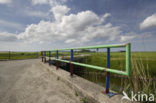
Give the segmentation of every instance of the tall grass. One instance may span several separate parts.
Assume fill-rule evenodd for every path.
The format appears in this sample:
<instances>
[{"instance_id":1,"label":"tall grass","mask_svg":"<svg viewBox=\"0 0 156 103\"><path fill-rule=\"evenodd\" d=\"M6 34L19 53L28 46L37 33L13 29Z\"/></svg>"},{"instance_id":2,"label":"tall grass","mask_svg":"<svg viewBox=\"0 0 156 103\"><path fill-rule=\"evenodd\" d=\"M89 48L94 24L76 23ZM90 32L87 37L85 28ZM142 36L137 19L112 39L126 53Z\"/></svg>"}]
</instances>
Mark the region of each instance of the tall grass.
<instances>
[{"instance_id":1,"label":"tall grass","mask_svg":"<svg viewBox=\"0 0 156 103\"><path fill-rule=\"evenodd\" d=\"M156 72L156 62L152 62L155 61L156 61L156 59L154 55L156 53L152 53L152 55L149 53L140 53L142 55L139 55L139 53L133 53L132 54L131 65L131 76L129 77L125 77L128 79L123 78L123 79L119 77L115 77L113 81L113 77L110 78L112 78L111 83L111 89L116 90L121 93L122 93L123 90L129 94L131 94L131 91L133 91L136 93L141 92L139 93L150 94L155 94L156 96L156 81L155 81L152 79L156 77L155 70ZM85 56L83 62L85 63L95 65L106 67L106 53L96 53L86 57ZM116 69L123 70L124 72L125 68L125 54L123 53L112 53L111 56L111 68ZM86 72L84 77L96 83L99 82L100 85L102 81L103 82L102 85L105 86L105 81L102 79L105 79L105 75L98 75L103 73L92 69L85 69L84 73L85 72ZM119 89L118 90L119 85L120 85L121 88ZM119 84L117 83L119 82L122 84ZM113 75L115 74L111 74L111 76ZM91 73L92 71L92 75ZM113 88L114 87L116 88Z\"/></svg>"},{"instance_id":2,"label":"tall grass","mask_svg":"<svg viewBox=\"0 0 156 103\"><path fill-rule=\"evenodd\" d=\"M143 62L143 60L140 56L139 60L135 59L136 58L132 56L131 64L132 62L131 71L131 77L128 78L128 82L127 80L122 80L121 85L123 85L124 89L124 91L128 92L133 91L136 93L138 93L138 92L150 95L150 94L154 94L156 95L156 81L153 81L151 76L150 73L148 61L145 62L147 63ZM156 96L155 98L156 101Z\"/></svg>"}]
</instances>

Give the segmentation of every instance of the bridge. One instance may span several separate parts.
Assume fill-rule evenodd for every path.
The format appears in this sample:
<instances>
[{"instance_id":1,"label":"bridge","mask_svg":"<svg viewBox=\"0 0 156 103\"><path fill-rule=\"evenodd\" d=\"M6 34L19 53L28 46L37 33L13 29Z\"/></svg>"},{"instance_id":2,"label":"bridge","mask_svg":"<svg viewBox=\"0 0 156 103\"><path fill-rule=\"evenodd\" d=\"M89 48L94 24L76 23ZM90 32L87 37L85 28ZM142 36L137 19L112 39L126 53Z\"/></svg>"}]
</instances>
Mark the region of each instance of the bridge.
<instances>
[{"instance_id":1,"label":"bridge","mask_svg":"<svg viewBox=\"0 0 156 103\"><path fill-rule=\"evenodd\" d=\"M0 94L0 101L3 103L24 103L22 102L29 103L54 103L52 102L59 103L120 103L123 96L109 89L109 82L110 76L109 78L110 73L115 73L119 75L123 75L130 76L130 44L121 44L119 45L96 46L85 47L83 48L72 48L62 49L47 51L42 51L42 57L41 55L42 60L38 59L21 60L7 61L1 61L0 64L0 89L1 87ZM107 67L105 68L98 66L75 62L74 57L85 56L88 56L83 54L78 54L74 56L74 52L78 50L85 49L96 49L98 48L106 48L107 50ZM100 71L105 71L107 72L106 81L106 88L103 87L97 84L93 83L78 76L73 73L74 69L73 65L77 65L87 67L92 69L96 69ZM110 48L116 48L119 47L126 47L126 69L125 71L121 71L113 69L110 68ZM58 62L70 63L70 73L60 68L59 69L59 64ZM64 50L70 52L70 56L63 56L59 55L59 52ZM51 65L51 61L55 61L56 65ZM128 103L128 101L124 100L123 103ZM51 53L55 51L55 54Z\"/></svg>"}]
</instances>

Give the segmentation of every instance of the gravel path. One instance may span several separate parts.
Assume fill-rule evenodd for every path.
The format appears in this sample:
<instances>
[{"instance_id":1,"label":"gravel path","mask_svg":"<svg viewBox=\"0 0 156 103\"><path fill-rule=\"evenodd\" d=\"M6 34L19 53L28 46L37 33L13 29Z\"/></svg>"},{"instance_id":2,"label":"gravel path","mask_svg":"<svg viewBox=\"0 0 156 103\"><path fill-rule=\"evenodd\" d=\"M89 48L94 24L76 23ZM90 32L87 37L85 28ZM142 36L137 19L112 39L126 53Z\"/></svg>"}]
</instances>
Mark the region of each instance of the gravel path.
<instances>
[{"instance_id":1,"label":"gravel path","mask_svg":"<svg viewBox=\"0 0 156 103\"><path fill-rule=\"evenodd\" d=\"M60 80L58 79L60 78L53 75L44 68L39 60L33 60L29 59L31 60L25 60L5 61L0 61L0 103L81 103L81 102L79 97L75 95L75 91L72 90ZM51 68L54 69L56 68Z\"/></svg>"}]
</instances>

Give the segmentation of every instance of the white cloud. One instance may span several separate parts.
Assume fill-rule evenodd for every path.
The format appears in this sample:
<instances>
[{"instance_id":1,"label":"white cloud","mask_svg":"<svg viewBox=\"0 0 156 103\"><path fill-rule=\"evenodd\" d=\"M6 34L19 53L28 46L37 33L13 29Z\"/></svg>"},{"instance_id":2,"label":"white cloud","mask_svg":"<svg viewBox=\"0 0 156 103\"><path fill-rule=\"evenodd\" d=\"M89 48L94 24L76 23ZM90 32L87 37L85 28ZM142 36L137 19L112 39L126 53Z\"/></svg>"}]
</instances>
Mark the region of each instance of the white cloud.
<instances>
[{"instance_id":1,"label":"white cloud","mask_svg":"<svg viewBox=\"0 0 156 103\"><path fill-rule=\"evenodd\" d=\"M41 21L40 22L39 24L32 24L28 26L25 30L25 32L21 33L18 35L18 39L24 39L26 41L33 42L37 41L38 42L46 41L51 39L52 42L53 38L48 37L52 35L50 35L51 33L51 25L53 25L49 22ZM52 36L54 36L53 34Z\"/></svg>"},{"instance_id":2,"label":"white cloud","mask_svg":"<svg viewBox=\"0 0 156 103\"><path fill-rule=\"evenodd\" d=\"M66 43L71 43L76 41L76 39L69 39L64 42Z\"/></svg>"},{"instance_id":3,"label":"white cloud","mask_svg":"<svg viewBox=\"0 0 156 103\"><path fill-rule=\"evenodd\" d=\"M110 23L108 23L104 25L103 22L105 22L105 19L111 15L107 13L102 16L99 16L94 13L95 12L89 11L90 10L80 12L76 14L66 14L69 12L70 8L67 7L62 5L57 5L51 9L52 13L53 13L56 20L52 22L48 21L41 21L40 23L36 24L32 24L27 27L23 33L19 34L18 38L26 41L33 42L55 42L59 41L67 43L83 43L96 40L97 39L107 39L107 41L111 41L115 40L117 36L121 34L121 32L120 27L116 26L115 27Z\"/></svg>"},{"instance_id":4,"label":"white cloud","mask_svg":"<svg viewBox=\"0 0 156 103\"><path fill-rule=\"evenodd\" d=\"M14 28L20 30L24 28L24 26L18 23L4 20L0 20L0 26L9 27L10 28Z\"/></svg>"},{"instance_id":5,"label":"white cloud","mask_svg":"<svg viewBox=\"0 0 156 103\"><path fill-rule=\"evenodd\" d=\"M36 5L37 4L47 4L48 2L48 0L32 0L32 4Z\"/></svg>"},{"instance_id":6,"label":"white cloud","mask_svg":"<svg viewBox=\"0 0 156 103\"><path fill-rule=\"evenodd\" d=\"M62 20L59 25L60 25L61 28L66 30L68 33L66 34L70 34L72 33L81 31L86 30L87 27L99 24L100 23L100 19L96 14L91 11L83 11L81 12L77 13L79 14L71 14L67 16L63 16L62 19Z\"/></svg>"},{"instance_id":7,"label":"white cloud","mask_svg":"<svg viewBox=\"0 0 156 103\"><path fill-rule=\"evenodd\" d=\"M55 20L60 21L65 14L69 12L70 8L67 7L63 5L58 5L54 7L50 10L53 14L55 18Z\"/></svg>"},{"instance_id":8,"label":"white cloud","mask_svg":"<svg viewBox=\"0 0 156 103\"><path fill-rule=\"evenodd\" d=\"M48 13L43 12L39 11L26 10L24 11L24 15L35 17L47 18L49 16Z\"/></svg>"},{"instance_id":9,"label":"white cloud","mask_svg":"<svg viewBox=\"0 0 156 103\"><path fill-rule=\"evenodd\" d=\"M14 34L6 32L0 32L0 41L10 42L18 40L17 39L17 38L16 34Z\"/></svg>"},{"instance_id":10,"label":"white cloud","mask_svg":"<svg viewBox=\"0 0 156 103\"><path fill-rule=\"evenodd\" d=\"M144 29L152 27L156 27L156 14L153 14L153 15L146 18L140 25L140 29Z\"/></svg>"},{"instance_id":11,"label":"white cloud","mask_svg":"<svg viewBox=\"0 0 156 103\"><path fill-rule=\"evenodd\" d=\"M39 5L44 4L48 4L52 6L56 5L54 6L59 5L64 3L68 0L32 0L32 4L34 5L41 4Z\"/></svg>"},{"instance_id":12,"label":"white cloud","mask_svg":"<svg viewBox=\"0 0 156 103\"><path fill-rule=\"evenodd\" d=\"M12 2L12 0L0 0L0 4L8 4Z\"/></svg>"},{"instance_id":13,"label":"white cloud","mask_svg":"<svg viewBox=\"0 0 156 103\"><path fill-rule=\"evenodd\" d=\"M105 21L106 18L112 15L110 13L106 13L106 14L102 16L101 21L101 22Z\"/></svg>"},{"instance_id":14,"label":"white cloud","mask_svg":"<svg viewBox=\"0 0 156 103\"><path fill-rule=\"evenodd\" d=\"M150 32L146 32L138 34L134 32L130 32L128 33L124 34L126 35L120 35L120 42L129 42L133 40L133 41L137 41L141 40L145 38L148 39L152 37L152 33Z\"/></svg>"},{"instance_id":15,"label":"white cloud","mask_svg":"<svg viewBox=\"0 0 156 103\"><path fill-rule=\"evenodd\" d=\"M135 38L137 36L135 35L124 35L126 36L121 36L121 42L129 41Z\"/></svg>"},{"instance_id":16,"label":"white cloud","mask_svg":"<svg viewBox=\"0 0 156 103\"><path fill-rule=\"evenodd\" d=\"M137 34L134 32L129 32L124 35L120 35L119 39L120 37L120 42L129 42L131 40L139 37L143 35L138 36L140 35L138 34Z\"/></svg>"}]
</instances>

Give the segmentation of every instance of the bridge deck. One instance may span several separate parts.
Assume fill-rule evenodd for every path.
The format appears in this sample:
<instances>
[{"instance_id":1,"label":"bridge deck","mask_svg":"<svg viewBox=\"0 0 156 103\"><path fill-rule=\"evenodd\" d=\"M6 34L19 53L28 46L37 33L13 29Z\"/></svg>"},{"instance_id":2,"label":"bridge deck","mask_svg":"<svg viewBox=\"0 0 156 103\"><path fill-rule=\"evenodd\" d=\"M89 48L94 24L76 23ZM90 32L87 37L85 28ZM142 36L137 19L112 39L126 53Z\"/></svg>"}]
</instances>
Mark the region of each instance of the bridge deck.
<instances>
[{"instance_id":1,"label":"bridge deck","mask_svg":"<svg viewBox=\"0 0 156 103\"><path fill-rule=\"evenodd\" d=\"M39 60L16 60L14 61L1 61L0 64L0 103L81 103L80 98L77 96L73 94L76 92L71 89L65 84L59 80L59 78L53 75L45 69Z\"/></svg>"},{"instance_id":2,"label":"bridge deck","mask_svg":"<svg viewBox=\"0 0 156 103\"><path fill-rule=\"evenodd\" d=\"M116 95L110 98L100 92L105 89L104 88L96 84L74 75L72 78L69 73L61 69L57 70L55 66L50 66L47 64L42 63L41 60L33 59L35 60L29 59L31 60L23 60L5 61L1 61L0 64L0 103L83 103L85 100L84 96L88 102L91 103L120 103L121 101L122 96L120 95Z\"/></svg>"}]
</instances>

